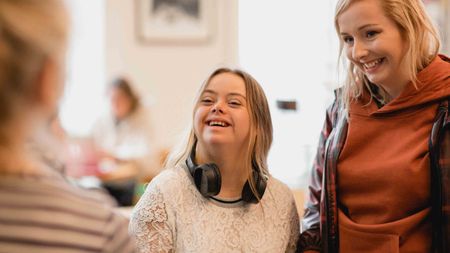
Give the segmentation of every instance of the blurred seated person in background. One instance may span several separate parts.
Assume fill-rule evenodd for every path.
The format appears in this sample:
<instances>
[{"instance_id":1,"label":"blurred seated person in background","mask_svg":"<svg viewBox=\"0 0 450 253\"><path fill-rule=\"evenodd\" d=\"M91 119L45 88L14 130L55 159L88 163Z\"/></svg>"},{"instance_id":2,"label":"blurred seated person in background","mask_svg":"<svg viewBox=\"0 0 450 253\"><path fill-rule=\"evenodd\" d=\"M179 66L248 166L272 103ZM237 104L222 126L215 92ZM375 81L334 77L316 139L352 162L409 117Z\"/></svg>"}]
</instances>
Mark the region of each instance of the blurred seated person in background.
<instances>
[{"instance_id":1,"label":"blurred seated person in background","mask_svg":"<svg viewBox=\"0 0 450 253\"><path fill-rule=\"evenodd\" d=\"M138 179L145 176L155 176L154 154L151 143L152 140L148 114L142 105L137 94L133 89L130 83L125 78L118 78L112 82L108 90L108 93L110 101L111 113L99 119L94 126L92 133L94 142L99 154L99 160L100 178L102 179L104 186L117 201L120 206L129 206L133 204L135 187Z\"/></svg>"},{"instance_id":2,"label":"blurred seated person in background","mask_svg":"<svg viewBox=\"0 0 450 253\"><path fill-rule=\"evenodd\" d=\"M63 90L65 67L65 58L68 35L68 15L62 0L0 0L0 251L9 253L38 252L134 252L134 246L127 232L127 220L85 192L73 187L66 182L58 171L46 165L41 158L29 149L30 140L43 140L42 136L48 129L51 121L57 113L59 100Z\"/></svg>"}]
</instances>

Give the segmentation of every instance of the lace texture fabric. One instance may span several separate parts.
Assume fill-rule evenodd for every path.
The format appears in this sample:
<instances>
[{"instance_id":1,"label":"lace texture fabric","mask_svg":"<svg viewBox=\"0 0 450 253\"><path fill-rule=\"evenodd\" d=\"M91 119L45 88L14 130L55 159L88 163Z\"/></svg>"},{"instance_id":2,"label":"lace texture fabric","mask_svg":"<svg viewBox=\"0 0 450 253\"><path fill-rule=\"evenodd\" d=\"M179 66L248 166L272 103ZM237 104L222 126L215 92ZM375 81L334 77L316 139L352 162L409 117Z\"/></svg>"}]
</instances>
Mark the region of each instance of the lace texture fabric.
<instances>
[{"instance_id":1,"label":"lace texture fabric","mask_svg":"<svg viewBox=\"0 0 450 253\"><path fill-rule=\"evenodd\" d=\"M136 242L139 246L139 252L173 252L173 243L171 229L168 223L168 216L165 207L163 196L157 187L155 187L146 192L143 201L140 201L133 212L133 218L129 228L130 232L135 236Z\"/></svg>"},{"instance_id":2,"label":"lace texture fabric","mask_svg":"<svg viewBox=\"0 0 450 253\"><path fill-rule=\"evenodd\" d=\"M164 171L153 180L135 208L133 212L130 224L130 232L135 238L140 252L268 252L272 253L281 252L295 252L296 244L299 233L299 219L292 193L288 187L274 178L270 178L263 198L259 204L248 204L241 202L230 204L224 204L204 197L198 192L184 167L178 167Z\"/></svg>"}]
</instances>

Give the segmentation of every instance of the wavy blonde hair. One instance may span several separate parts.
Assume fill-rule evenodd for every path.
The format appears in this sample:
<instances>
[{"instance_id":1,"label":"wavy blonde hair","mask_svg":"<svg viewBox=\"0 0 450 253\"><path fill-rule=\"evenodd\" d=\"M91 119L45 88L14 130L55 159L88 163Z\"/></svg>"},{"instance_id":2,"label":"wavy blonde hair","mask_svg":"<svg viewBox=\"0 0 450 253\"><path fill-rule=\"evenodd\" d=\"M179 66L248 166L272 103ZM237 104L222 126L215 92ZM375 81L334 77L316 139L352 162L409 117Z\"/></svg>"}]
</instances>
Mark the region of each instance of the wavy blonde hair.
<instances>
[{"instance_id":1,"label":"wavy blonde hair","mask_svg":"<svg viewBox=\"0 0 450 253\"><path fill-rule=\"evenodd\" d=\"M427 14L421 0L378 0L386 16L396 24L403 38L407 44L407 51L402 60L405 61L408 67L408 75L414 86L417 88L417 73L426 67L437 55L440 47L440 40L439 35L430 18ZM344 106L347 109L351 100L359 98L362 94L364 87L366 87L373 97L372 89L368 86L372 85L362 72L352 62L348 62L347 74L342 91L339 93ZM338 36L340 33L340 29L338 20L341 14L348 9L351 4L357 1L365 1L363 0L339 0L336 6L334 22ZM342 57L344 43L340 38L340 50L339 57L345 65L345 57ZM382 94L380 94L382 100L388 99Z\"/></svg>"},{"instance_id":2,"label":"wavy blonde hair","mask_svg":"<svg viewBox=\"0 0 450 253\"><path fill-rule=\"evenodd\" d=\"M273 130L270 111L266 96L260 84L249 74L242 70L227 68L219 68L212 72L203 84L200 89L195 100L195 104L191 121L190 126L186 134L185 140L179 143L169 154L165 164L165 168L172 168L180 164L184 164L192 149L197 140L194 132L193 123L194 114L199 104L200 97L203 92L208 86L212 78L223 73L231 73L240 77L244 80L246 93L246 99L250 120L250 126L249 140L245 155L244 168L248 175L248 181L253 193L259 200L259 195L256 190L254 181L252 175L252 163L256 164L261 171L259 172L264 176L269 176L267 162L267 158L273 137Z\"/></svg>"}]
</instances>

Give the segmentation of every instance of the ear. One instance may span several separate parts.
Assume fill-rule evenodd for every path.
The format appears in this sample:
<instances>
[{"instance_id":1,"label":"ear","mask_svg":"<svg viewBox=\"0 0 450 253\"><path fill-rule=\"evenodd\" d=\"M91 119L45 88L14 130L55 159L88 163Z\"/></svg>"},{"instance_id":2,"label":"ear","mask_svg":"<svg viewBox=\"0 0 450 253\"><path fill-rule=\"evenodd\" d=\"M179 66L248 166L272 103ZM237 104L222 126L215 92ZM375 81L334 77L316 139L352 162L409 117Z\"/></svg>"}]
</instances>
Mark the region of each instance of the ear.
<instances>
[{"instance_id":1,"label":"ear","mask_svg":"<svg viewBox=\"0 0 450 253\"><path fill-rule=\"evenodd\" d=\"M40 71L37 76L34 97L37 104L43 107L43 109L52 113L56 110L58 105L59 101L63 88L61 74L61 67L54 58L49 57L45 59Z\"/></svg>"}]
</instances>

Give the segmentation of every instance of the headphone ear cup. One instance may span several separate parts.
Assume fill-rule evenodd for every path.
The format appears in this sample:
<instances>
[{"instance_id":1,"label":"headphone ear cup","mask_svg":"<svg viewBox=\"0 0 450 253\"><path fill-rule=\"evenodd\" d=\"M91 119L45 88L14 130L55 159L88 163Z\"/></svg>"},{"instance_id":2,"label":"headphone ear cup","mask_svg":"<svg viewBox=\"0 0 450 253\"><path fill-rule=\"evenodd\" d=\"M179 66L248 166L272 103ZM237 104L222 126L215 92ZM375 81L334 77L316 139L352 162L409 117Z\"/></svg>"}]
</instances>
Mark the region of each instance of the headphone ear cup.
<instances>
[{"instance_id":1,"label":"headphone ear cup","mask_svg":"<svg viewBox=\"0 0 450 253\"><path fill-rule=\"evenodd\" d=\"M253 173L253 178L255 183L256 191L260 200L263 196L267 185L266 179L257 172L253 170L252 175ZM247 181L244 186L242 192L242 200L248 203L258 203L259 201L251 189L249 182Z\"/></svg>"},{"instance_id":2,"label":"headphone ear cup","mask_svg":"<svg viewBox=\"0 0 450 253\"><path fill-rule=\"evenodd\" d=\"M199 191L203 196L208 197L217 195L220 191L221 185L221 178L219 168L214 164L203 164L198 166L197 166L193 174L194 183Z\"/></svg>"}]
</instances>

